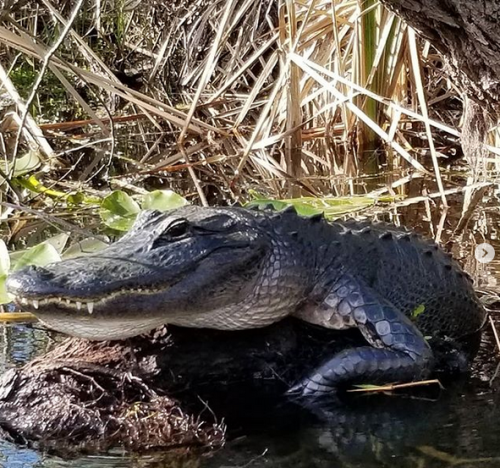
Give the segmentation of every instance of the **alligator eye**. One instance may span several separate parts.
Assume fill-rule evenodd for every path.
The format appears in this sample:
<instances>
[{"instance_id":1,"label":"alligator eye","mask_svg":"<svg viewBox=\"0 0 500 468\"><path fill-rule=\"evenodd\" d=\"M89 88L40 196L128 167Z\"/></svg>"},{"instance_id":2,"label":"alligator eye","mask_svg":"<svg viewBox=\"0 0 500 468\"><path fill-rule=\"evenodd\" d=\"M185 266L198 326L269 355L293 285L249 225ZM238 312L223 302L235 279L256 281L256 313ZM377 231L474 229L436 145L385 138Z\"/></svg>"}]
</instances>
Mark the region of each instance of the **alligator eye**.
<instances>
[{"instance_id":1,"label":"alligator eye","mask_svg":"<svg viewBox=\"0 0 500 468\"><path fill-rule=\"evenodd\" d=\"M171 238L181 237L182 236L187 233L188 229L189 226L187 221L183 220L179 220L168 227L166 234Z\"/></svg>"},{"instance_id":2,"label":"alligator eye","mask_svg":"<svg viewBox=\"0 0 500 468\"><path fill-rule=\"evenodd\" d=\"M160 248L168 245L175 240L183 237L189 230L189 223L185 220L177 220L171 225L160 235L155 239L153 240L152 249Z\"/></svg>"}]
</instances>

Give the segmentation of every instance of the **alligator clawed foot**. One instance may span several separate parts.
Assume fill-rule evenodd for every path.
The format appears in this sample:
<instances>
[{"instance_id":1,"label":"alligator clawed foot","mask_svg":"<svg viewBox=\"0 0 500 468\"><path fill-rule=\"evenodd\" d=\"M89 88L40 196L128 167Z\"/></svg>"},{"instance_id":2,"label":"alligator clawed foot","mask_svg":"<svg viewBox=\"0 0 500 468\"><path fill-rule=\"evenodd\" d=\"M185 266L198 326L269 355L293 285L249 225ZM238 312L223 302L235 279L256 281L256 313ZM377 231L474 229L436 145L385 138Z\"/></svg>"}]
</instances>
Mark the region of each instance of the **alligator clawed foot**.
<instances>
[{"instance_id":1,"label":"alligator clawed foot","mask_svg":"<svg viewBox=\"0 0 500 468\"><path fill-rule=\"evenodd\" d=\"M293 386L286 392L286 396L293 399L301 399L303 398L314 399L326 397L331 397L336 395L336 387L329 385L322 379L320 381L311 379L312 378L307 378Z\"/></svg>"},{"instance_id":2,"label":"alligator clawed foot","mask_svg":"<svg viewBox=\"0 0 500 468\"><path fill-rule=\"evenodd\" d=\"M299 398L304 395L303 394L304 387L303 383L301 383L295 385L289 389L285 392L285 396L286 396L293 399L295 398Z\"/></svg>"}]
</instances>

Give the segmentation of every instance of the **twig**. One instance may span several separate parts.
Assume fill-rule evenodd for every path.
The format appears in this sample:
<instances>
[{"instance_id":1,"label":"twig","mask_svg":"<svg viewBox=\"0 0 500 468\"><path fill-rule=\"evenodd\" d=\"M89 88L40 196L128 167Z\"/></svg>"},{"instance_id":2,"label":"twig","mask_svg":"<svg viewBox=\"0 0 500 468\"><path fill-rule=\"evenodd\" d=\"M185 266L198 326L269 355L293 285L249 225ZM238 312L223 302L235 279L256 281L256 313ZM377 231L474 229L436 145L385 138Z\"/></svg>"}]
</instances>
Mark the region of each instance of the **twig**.
<instances>
[{"instance_id":1,"label":"twig","mask_svg":"<svg viewBox=\"0 0 500 468\"><path fill-rule=\"evenodd\" d=\"M49 66L51 58L56 52L70 31L73 23L75 21L76 17L79 12L84 0L78 0L69 19L64 29L59 37L48 51L43 60L41 69L29 96L25 104L16 138L13 154L13 158L15 158L17 154L22 132L24 126L29 112L29 108L38 91L46 71Z\"/></svg>"},{"instance_id":2,"label":"twig","mask_svg":"<svg viewBox=\"0 0 500 468\"><path fill-rule=\"evenodd\" d=\"M408 28L408 34L410 53L412 59L413 65L412 67L417 90L417 94L426 131L430 151L434 169L436 182L440 193L442 202L445 209L449 206L445 194L435 147L431 127L429 120L429 116L420 67L420 62L417 47L416 33L412 28ZM437 237L439 238L441 234L441 229L438 229ZM442 217L443 223L445 217Z\"/></svg>"},{"instance_id":3,"label":"twig","mask_svg":"<svg viewBox=\"0 0 500 468\"><path fill-rule=\"evenodd\" d=\"M26 206L20 204L16 204L5 202L0 202L0 206L2 206L20 211L23 211L35 215L49 224L60 227L71 232L77 233L85 237L93 238L105 242L107 242L102 235L97 235L88 230L82 229L57 217L47 214L42 211L30 208Z\"/></svg>"},{"instance_id":4,"label":"twig","mask_svg":"<svg viewBox=\"0 0 500 468\"><path fill-rule=\"evenodd\" d=\"M492 329L496 344L497 348L497 354L499 354L500 356L500 338L496 327L493 319L491 315L489 315L488 318L490 324ZM499 362L493 375L489 382L490 387L491 386L498 375L500 371L500 362Z\"/></svg>"},{"instance_id":5,"label":"twig","mask_svg":"<svg viewBox=\"0 0 500 468\"><path fill-rule=\"evenodd\" d=\"M437 384L441 389L445 389L437 378L432 380L428 380L398 384L392 384L380 386L376 386L364 388L359 388L347 390L348 393L355 393L364 392L369 393L380 392L391 391L399 389L410 388L429 385L433 384Z\"/></svg>"},{"instance_id":6,"label":"twig","mask_svg":"<svg viewBox=\"0 0 500 468\"><path fill-rule=\"evenodd\" d=\"M483 463L489 463L500 460L500 457L496 457L466 458L460 458L452 454L439 450L434 447L422 445L417 447L417 450L424 454L434 459L439 461L444 462L449 466L467 465L468 466L484 466ZM426 464L421 466L427 466Z\"/></svg>"},{"instance_id":7,"label":"twig","mask_svg":"<svg viewBox=\"0 0 500 468\"><path fill-rule=\"evenodd\" d=\"M429 194L405 199L401 201L394 204L395 207L399 207L406 206L423 201L443 196L441 192L434 192ZM467 189L478 188L486 187L494 185L493 182L479 182L467 186L461 187L457 187L449 189L444 190L444 194L447 195L465 192Z\"/></svg>"},{"instance_id":8,"label":"twig","mask_svg":"<svg viewBox=\"0 0 500 468\"><path fill-rule=\"evenodd\" d=\"M37 320L36 316L28 312L4 312L1 304L0 306L0 318L0 322L21 321L33 321Z\"/></svg>"},{"instance_id":9,"label":"twig","mask_svg":"<svg viewBox=\"0 0 500 468\"><path fill-rule=\"evenodd\" d=\"M61 367L61 371L65 371L74 375L81 377L81 378L89 381L94 384L94 386L100 390L104 393L106 393L106 391L102 386L98 384L96 380L92 377L83 373L79 372L74 369L70 367Z\"/></svg>"},{"instance_id":10,"label":"twig","mask_svg":"<svg viewBox=\"0 0 500 468\"><path fill-rule=\"evenodd\" d=\"M492 328L495 339L497 346L497 351L500 355L500 339L494 322L490 314L489 317L489 321Z\"/></svg>"}]
</instances>

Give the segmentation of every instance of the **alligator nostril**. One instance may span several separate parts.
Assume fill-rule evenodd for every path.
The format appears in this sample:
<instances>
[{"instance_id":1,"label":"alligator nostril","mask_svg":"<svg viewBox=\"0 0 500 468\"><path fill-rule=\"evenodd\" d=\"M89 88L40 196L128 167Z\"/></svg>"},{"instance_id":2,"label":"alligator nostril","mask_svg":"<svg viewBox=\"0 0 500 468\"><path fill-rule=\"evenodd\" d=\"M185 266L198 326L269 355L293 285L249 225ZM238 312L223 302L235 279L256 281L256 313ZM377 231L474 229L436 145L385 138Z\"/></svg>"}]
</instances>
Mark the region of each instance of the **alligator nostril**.
<instances>
[{"instance_id":1,"label":"alligator nostril","mask_svg":"<svg viewBox=\"0 0 500 468\"><path fill-rule=\"evenodd\" d=\"M9 275L6 281L6 287L9 293L16 295L19 294L28 293L32 288L33 284L42 282L46 284L48 282L54 280L54 273L44 267L33 265L29 265L18 270Z\"/></svg>"}]
</instances>

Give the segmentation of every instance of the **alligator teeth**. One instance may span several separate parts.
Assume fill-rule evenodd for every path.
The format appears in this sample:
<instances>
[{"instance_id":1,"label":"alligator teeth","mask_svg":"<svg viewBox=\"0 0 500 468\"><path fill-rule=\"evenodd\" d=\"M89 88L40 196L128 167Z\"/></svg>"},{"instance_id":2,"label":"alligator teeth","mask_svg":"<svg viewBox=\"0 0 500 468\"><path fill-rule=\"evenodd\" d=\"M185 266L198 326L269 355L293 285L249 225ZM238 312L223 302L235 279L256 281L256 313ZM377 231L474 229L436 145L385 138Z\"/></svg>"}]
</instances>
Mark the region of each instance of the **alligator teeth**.
<instances>
[{"instance_id":1,"label":"alligator teeth","mask_svg":"<svg viewBox=\"0 0 500 468\"><path fill-rule=\"evenodd\" d=\"M82 304L82 303L78 301L77 300L76 305L77 310L81 310Z\"/></svg>"},{"instance_id":2,"label":"alligator teeth","mask_svg":"<svg viewBox=\"0 0 500 468\"><path fill-rule=\"evenodd\" d=\"M36 309L40 308L39 307L39 301L37 300L33 300L32 303L33 303L33 307Z\"/></svg>"},{"instance_id":3,"label":"alligator teeth","mask_svg":"<svg viewBox=\"0 0 500 468\"><path fill-rule=\"evenodd\" d=\"M70 299L66 299L65 301L69 306L71 304L71 300Z\"/></svg>"},{"instance_id":4,"label":"alligator teeth","mask_svg":"<svg viewBox=\"0 0 500 468\"><path fill-rule=\"evenodd\" d=\"M90 315L91 314L93 313L94 303L92 302L88 302L87 304L87 308Z\"/></svg>"},{"instance_id":5,"label":"alligator teeth","mask_svg":"<svg viewBox=\"0 0 500 468\"><path fill-rule=\"evenodd\" d=\"M22 299L21 297L21 304L27 305L29 303L27 299L23 297Z\"/></svg>"}]
</instances>

